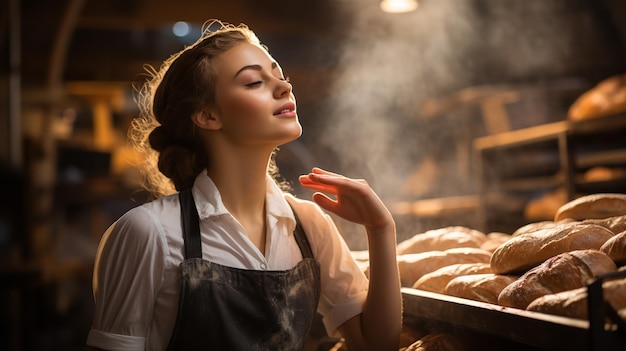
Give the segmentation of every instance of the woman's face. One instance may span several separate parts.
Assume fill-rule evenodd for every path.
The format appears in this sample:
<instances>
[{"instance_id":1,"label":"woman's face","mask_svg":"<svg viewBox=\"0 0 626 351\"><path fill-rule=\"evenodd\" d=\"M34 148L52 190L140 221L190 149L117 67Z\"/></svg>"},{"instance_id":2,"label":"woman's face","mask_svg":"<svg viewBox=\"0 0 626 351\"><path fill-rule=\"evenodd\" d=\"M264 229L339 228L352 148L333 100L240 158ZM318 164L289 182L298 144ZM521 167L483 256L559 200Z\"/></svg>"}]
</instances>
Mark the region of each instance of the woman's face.
<instances>
[{"instance_id":1,"label":"woman's face","mask_svg":"<svg viewBox=\"0 0 626 351\"><path fill-rule=\"evenodd\" d=\"M214 62L217 74L216 91L216 107L212 110L220 120L221 124L220 132L231 141L239 145L265 145L273 148L298 138L301 134L302 130L297 118L295 98L292 92L292 86L287 82L279 65L264 49L256 45L248 43L241 43L221 54Z\"/></svg>"}]
</instances>

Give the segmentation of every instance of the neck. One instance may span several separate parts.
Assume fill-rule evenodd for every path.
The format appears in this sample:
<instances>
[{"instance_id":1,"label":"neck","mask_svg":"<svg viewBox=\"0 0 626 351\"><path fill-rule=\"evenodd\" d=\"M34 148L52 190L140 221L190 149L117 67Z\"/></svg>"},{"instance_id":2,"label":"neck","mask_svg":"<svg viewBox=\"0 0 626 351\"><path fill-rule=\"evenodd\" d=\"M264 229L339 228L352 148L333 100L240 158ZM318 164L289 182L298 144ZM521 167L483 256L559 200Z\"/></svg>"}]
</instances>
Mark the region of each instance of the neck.
<instances>
[{"instance_id":1,"label":"neck","mask_svg":"<svg viewBox=\"0 0 626 351\"><path fill-rule=\"evenodd\" d=\"M268 160L271 154L262 155L246 153L233 157L232 153L223 153L219 155L213 155L211 159L211 164L208 174L219 190L225 206L235 217L256 217L260 214L264 214L264 207L266 192L266 180Z\"/></svg>"},{"instance_id":2,"label":"neck","mask_svg":"<svg viewBox=\"0 0 626 351\"><path fill-rule=\"evenodd\" d=\"M271 152L266 155L261 155L257 152L234 154L230 152L212 156L208 173L220 192L224 205L233 216L239 221L251 242L259 249L261 253L265 255L266 237L266 217L265 205L267 165Z\"/></svg>"}]
</instances>

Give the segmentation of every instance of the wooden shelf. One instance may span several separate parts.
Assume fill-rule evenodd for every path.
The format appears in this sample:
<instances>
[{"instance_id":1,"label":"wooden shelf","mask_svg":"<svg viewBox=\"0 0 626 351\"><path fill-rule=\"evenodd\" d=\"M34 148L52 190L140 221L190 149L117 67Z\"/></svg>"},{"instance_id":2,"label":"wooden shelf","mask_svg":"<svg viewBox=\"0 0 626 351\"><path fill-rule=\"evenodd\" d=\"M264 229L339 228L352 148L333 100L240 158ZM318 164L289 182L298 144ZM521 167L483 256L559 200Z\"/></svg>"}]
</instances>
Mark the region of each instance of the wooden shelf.
<instances>
[{"instance_id":1,"label":"wooden shelf","mask_svg":"<svg viewBox=\"0 0 626 351\"><path fill-rule=\"evenodd\" d=\"M626 167L626 114L619 114L580 121L562 121L479 138L474 141L473 148L478 175L480 204L479 215L483 223L481 230L489 231L489 212L495 210L486 197L494 192L511 193L526 193L529 201L540 192L563 187L567 194L567 199L572 200L580 195L603 192L626 192L625 177L600 181L585 181L581 174L594 167Z\"/></svg>"}]
</instances>

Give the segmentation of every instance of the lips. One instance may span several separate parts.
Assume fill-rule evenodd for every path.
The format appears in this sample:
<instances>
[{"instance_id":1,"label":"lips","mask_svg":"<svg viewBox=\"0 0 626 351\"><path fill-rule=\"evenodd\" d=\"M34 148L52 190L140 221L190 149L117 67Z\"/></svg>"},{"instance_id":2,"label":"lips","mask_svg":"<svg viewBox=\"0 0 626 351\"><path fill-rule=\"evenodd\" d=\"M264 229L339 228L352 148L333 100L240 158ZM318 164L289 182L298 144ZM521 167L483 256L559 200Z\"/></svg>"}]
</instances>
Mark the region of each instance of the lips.
<instances>
[{"instance_id":1,"label":"lips","mask_svg":"<svg viewBox=\"0 0 626 351\"><path fill-rule=\"evenodd\" d=\"M295 112L295 103L291 102L288 102L283 105L277 110L272 114L276 115L280 115L293 112L294 110Z\"/></svg>"}]
</instances>

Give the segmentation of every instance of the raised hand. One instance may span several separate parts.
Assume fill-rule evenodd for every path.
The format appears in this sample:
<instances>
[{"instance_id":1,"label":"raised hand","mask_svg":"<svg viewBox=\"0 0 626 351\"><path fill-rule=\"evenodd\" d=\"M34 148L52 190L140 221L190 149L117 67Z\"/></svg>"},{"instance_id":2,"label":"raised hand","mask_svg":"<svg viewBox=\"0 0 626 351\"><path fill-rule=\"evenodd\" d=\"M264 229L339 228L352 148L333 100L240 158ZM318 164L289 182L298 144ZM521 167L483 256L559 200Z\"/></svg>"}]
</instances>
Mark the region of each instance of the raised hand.
<instances>
[{"instance_id":1,"label":"raised hand","mask_svg":"<svg viewBox=\"0 0 626 351\"><path fill-rule=\"evenodd\" d=\"M313 201L317 203L320 207L341 217L346 220L363 225L369 229L377 230L384 229L393 224L393 219L390 213L378 196L370 187L366 180L360 179L353 179L318 168L313 168L310 174L300 176L299 180L303 187L317 191L313 196ZM332 195L336 199L333 199L326 194Z\"/></svg>"}]
</instances>

